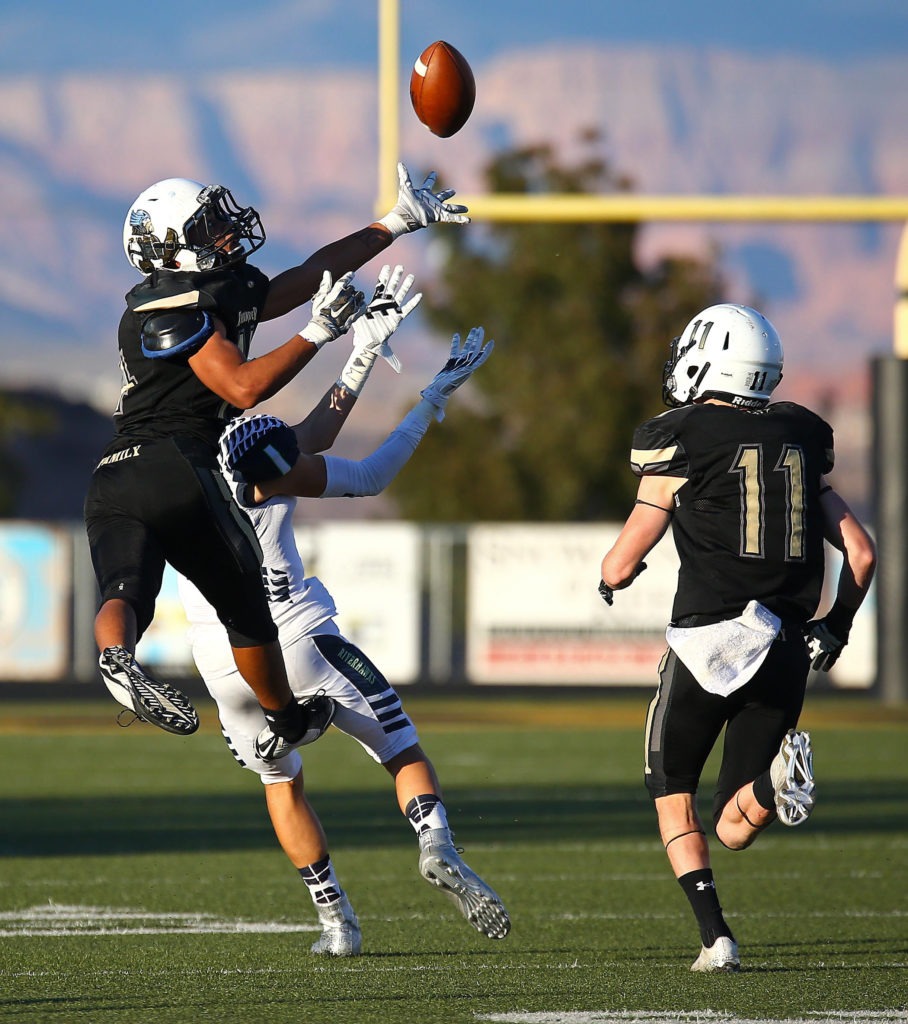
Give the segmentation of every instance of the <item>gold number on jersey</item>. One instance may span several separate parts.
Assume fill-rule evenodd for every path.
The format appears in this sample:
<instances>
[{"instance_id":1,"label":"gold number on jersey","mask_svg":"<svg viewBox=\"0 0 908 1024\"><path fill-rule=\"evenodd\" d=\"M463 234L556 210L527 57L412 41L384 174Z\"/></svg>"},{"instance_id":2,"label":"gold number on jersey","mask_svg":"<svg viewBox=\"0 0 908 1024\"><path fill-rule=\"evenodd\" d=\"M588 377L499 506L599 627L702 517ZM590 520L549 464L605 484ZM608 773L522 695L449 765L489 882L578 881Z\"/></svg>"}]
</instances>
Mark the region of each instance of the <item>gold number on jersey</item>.
<instances>
[{"instance_id":1,"label":"gold number on jersey","mask_svg":"<svg viewBox=\"0 0 908 1024\"><path fill-rule=\"evenodd\" d=\"M787 518L786 525L786 561L803 561L805 557L804 542L805 522L804 456L801 448L786 444L775 467L775 471L786 473Z\"/></svg>"},{"instance_id":2,"label":"gold number on jersey","mask_svg":"<svg viewBox=\"0 0 908 1024\"><path fill-rule=\"evenodd\" d=\"M763 478L763 457L762 444L740 446L730 472L738 473L740 482L741 504L741 543L740 554L744 557L764 558L765 514L765 492ZM773 471L784 473L786 478L786 540L785 561L804 561L805 496L804 483L804 456L801 448L793 445L785 445Z\"/></svg>"},{"instance_id":3,"label":"gold number on jersey","mask_svg":"<svg viewBox=\"0 0 908 1024\"><path fill-rule=\"evenodd\" d=\"M763 558L764 504L762 469L762 445L741 445L731 471L739 473L741 497L741 556Z\"/></svg>"}]
</instances>

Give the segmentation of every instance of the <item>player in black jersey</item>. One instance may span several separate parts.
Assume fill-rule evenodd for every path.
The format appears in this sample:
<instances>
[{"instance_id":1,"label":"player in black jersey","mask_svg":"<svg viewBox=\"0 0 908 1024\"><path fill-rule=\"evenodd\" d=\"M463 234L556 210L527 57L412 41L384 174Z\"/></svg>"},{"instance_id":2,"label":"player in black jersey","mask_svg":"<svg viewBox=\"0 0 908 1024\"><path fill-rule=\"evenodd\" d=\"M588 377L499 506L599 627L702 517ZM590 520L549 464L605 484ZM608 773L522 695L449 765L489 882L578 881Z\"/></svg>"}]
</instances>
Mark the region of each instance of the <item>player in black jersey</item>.
<instances>
[{"instance_id":1,"label":"player in black jersey","mask_svg":"<svg viewBox=\"0 0 908 1024\"><path fill-rule=\"evenodd\" d=\"M229 418L275 394L307 364L321 346L345 332L361 310L364 298L351 284L352 273L402 235L437 222L467 223L466 208L448 202L454 191L433 192L435 174L415 188L401 163L397 204L385 217L318 250L304 262L270 279L245 260L266 241L260 218L252 207L239 207L228 189L180 178L162 180L139 194L123 225L127 259L146 279L129 292L119 330L120 400L114 415L115 435L94 472L85 503L86 525L102 602L94 624L102 677L114 697L142 719L176 734L191 734L199 726L196 711L184 694L149 677L134 659L135 645L151 621L166 561L193 581L213 605L228 632L237 666L257 695L272 733L293 744L312 741L330 724L334 703L321 697L302 707L293 699L260 575L260 551L250 522L231 499L217 468L217 439ZM253 360L247 357L256 325L295 310L312 298L312 319L285 344Z\"/></svg>"},{"instance_id":2,"label":"player in black jersey","mask_svg":"<svg viewBox=\"0 0 908 1024\"><path fill-rule=\"evenodd\" d=\"M869 536L825 477L833 468L833 431L821 418L795 403L768 403L782 376L783 349L773 326L754 309L725 303L700 312L674 342L663 376L663 398L671 409L636 428L630 464L640 479L637 501L616 542L602 561L600 591L607 604L645 568L644 558L670 526L681 563L666 652L659 669L660 683L647 717L645 780L654 802L669 862L697 917L703 944L694 971L738 970L738 947L719 906L705 834L694 798L705 761L724 726L725 740L712 813L717 837L730 850L745 850L777 816L785 825L801 825L813 808L815 795L809 734L797 731L810 666L828 671L847 642L852 620L869 587L875 565L875 550ZM824 538L844 555L835 602L824 617L814 621L824 576Z\"/></svg>"}]
</instances>

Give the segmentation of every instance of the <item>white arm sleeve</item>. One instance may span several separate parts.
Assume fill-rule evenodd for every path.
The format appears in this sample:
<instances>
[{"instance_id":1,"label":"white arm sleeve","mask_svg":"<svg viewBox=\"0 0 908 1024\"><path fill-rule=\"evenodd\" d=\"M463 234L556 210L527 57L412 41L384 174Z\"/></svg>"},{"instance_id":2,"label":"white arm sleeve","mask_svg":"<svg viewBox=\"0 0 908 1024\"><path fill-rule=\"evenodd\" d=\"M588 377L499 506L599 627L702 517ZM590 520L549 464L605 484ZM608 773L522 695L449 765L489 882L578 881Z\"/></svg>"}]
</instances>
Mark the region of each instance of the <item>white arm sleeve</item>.
<instances>
[{"instance_id":1,"label":"white arm sleeve","mask_svg":"<svg viewBox=\"0 0 908 1024\"><path fill-rule=\"evenodd\" d=\"M373 495L380 493L393 479L414 452L436 414L436 406L422 398L381 445L372 453L362 460L356 461L325 455L324 459L327 475L326 487L320 497L349 497Z\"/></svg>"}]
</instances>

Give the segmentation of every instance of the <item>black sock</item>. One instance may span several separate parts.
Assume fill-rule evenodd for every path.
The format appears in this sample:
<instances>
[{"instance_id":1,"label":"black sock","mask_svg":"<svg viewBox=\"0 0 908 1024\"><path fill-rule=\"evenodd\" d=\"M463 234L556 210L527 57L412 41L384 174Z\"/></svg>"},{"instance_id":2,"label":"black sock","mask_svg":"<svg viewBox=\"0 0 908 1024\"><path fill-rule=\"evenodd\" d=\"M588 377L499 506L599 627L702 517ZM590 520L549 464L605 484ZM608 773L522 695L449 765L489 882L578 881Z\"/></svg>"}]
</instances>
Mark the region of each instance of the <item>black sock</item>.
<instances>
[{"instance_id":1,"label":"black sock","mask_svg":"<svg viewBox=\"0 0 908 1024\"><path fill-rule=\"evenodd\" d=\"M711 947L718 937L726 936L734 941L734 937L723 917L711 869L705 868L689 872L679 877L678 881L689 901L698 923L702 944L706 947Z\"/></svg>"},{"instance_id":2,"label":"black sock","mask_svg":"<svg viewBox=\"0 0 908 1024\"><path fill-rule=\"evenodd\" d=\"M299 739L306 730L306 718L297 700L293 697L284 708L278 709L272 709L262 708L267 723L274 734L292 743Z\"/></svg>"},{"instance_id":3,"label":"black sock","mask_svg":"<svg viewBox=\"0 0 908 1024\"><path fill-rule=\"evenodd\" d=\"M775 811L776 809L774 797L774 787L772 783L769 770L767 770L757 777L753 782L753 790L754 796L759 805L766 810Z\"/></svg>"}]
</instances>

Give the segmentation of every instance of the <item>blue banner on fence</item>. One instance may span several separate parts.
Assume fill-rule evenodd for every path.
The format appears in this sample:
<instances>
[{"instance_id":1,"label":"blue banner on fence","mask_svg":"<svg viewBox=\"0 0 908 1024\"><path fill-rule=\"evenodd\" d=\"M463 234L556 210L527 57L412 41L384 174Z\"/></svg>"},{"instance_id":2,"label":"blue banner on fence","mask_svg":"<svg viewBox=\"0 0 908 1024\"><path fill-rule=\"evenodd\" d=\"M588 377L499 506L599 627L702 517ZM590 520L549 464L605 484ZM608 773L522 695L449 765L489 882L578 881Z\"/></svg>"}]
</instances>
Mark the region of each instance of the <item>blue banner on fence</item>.
<instances>
[{"instance_id":1,"label":"blue banner on fence","mask_svg":"<svg viewBox=\"0 0 908 1024\"><path fill-rule=\"evenodd\" d=\"M72 574L70 537L63 531L40 525L16 522L0 525L0 679L7 681L55 681L65 677L69 668L69 620Z\"/></svg>"}]
</instances>

